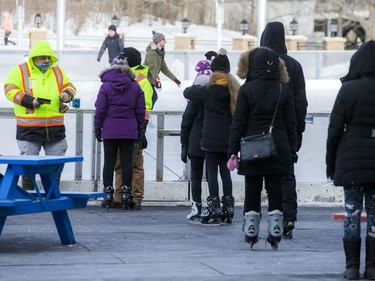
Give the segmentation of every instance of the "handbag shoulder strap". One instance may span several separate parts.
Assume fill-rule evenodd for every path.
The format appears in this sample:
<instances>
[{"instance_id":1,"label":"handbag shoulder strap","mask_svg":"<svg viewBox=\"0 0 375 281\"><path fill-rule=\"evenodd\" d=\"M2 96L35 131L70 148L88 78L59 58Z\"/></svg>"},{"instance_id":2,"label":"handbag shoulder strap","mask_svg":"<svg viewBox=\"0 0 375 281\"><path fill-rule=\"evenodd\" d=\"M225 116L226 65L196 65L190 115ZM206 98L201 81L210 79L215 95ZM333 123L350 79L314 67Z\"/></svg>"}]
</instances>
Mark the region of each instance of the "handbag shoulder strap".
<instances>
[{"instance_id":1,"label":"handbag shoulder strap","mask_svg":"<svg viewBox=\"0 0 375 281\"><path fill-rule=\"evenodd\" d=\"M273 126L277 112L278 107L281 95L282 90L282 86L280 82L279 85L280 87L279 94L275 110L273 116L270 126L268 133L272 133Z\"/></svg>"}]
</instances>

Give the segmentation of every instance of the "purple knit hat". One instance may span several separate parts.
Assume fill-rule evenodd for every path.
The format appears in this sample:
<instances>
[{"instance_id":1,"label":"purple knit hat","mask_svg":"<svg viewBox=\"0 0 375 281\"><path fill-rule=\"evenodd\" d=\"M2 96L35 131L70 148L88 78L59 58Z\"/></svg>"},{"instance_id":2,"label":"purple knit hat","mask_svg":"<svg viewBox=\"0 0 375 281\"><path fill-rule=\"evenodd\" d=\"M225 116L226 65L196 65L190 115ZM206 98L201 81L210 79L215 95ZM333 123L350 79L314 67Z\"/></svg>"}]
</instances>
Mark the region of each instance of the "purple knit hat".
<instances>
[{"instance_id":1,"label":"purple knit hat","mask_svg":"<svg viewBox=\"0 0 375 281\"><path fill-rule=\"evenodd\" d=\"M206 60L201 60L196 64L195 69L198 73L198 74L209 75L211 74L211 71L210 62Z\"/></svg>"}]
</instances>

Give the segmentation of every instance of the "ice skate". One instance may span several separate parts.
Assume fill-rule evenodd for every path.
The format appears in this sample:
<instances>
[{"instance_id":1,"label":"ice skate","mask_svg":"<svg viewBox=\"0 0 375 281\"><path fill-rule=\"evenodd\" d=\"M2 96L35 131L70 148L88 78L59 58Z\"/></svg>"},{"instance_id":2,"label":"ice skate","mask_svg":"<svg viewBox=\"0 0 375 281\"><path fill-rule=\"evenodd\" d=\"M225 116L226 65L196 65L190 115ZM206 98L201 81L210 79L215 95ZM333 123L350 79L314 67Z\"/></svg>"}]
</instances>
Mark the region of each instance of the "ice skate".
<instances>
[{"instance_id":1,"label":"ice skate","mask_svg":"<svg viewBox=\"0 0 375 281\"><path fill-rule=\"evenodd\" d=\"M267 222L268 220L268 236L266 240L271 246L272 248L276 250L278 249L278 245L281 240L281 239L283 232L283 216L282 212L278 210L274 210L274 211L268 213Z\"/></svg>"},{"instance_id":2,"label":"ice skate","mask_svg":"<svg viewBox=\"0 0 375 281\"><path fill-rule=\"evenodd\" d=\"M222 214L220 206L220 201L219 197L212 198L211 196L207 197L207 203L208 207L206 209L201 215L201 223L202 225L213 226L217 226L221 224L221 220Z\"/></svg>"},{"instance_id":3,"label":"ice skate","mask_svg":"<svg viewBox=\"0 0 375 281\"><path fill-rule=\"evenodd\" d=\"M295 226L294 222L290 221L284 221L283 224L283 238L286 239L292 239L293 237L293 230Z\"/></svg>"},{"instance_id":4,"label":"ice skate","mask_svg":"<svg viewBox=\"0 0 375 281\"><path fill-rule=\"evenodd\" d=\"M108 212L108 210L112 204L113 203L113 199L114 189L112 186L108 186L103 188L103 192L105 193L104 199L102 203L102 206L106 207Z\"/></svg>"},{"instance_id":5,"label":"ice skate","mask_svg":"<svg viewBox=\"0 0 375 281\"><path fill-rule=\"evenodd\" d=\"M245 241L250 244L250 248L252 249L254 244L258 242L258 237L260 226L259 228L260 220L260 213L254 211L250 211L245 213L244 219L243 230L245 234Z\"/></svg>"},{"instance_id":6,"label":"ice skate","mask_svg":"<svg viewBox=\"0 0 375 281\"><path fill-rule=\"evenodd\" d=\"M234 197L232 196L223 196L222 199L222 215L221 220L222 222L227 224L231 224L233 219L234 213L234 202L235 204Z\"/></svg>"},{"instance_id":7,"label":"ice skate","mask_svg":"<svg viewBox=\"0 0 375 281\"><path fill-rule=\"evenodd\" d=\"M193 201L191 204L191 212L187 215L188 223L193 224L200 224L201 220L201 212L202 204Z\"/></svg>"},{"instance_id":8,"label":"ice skate","mask_svg":"<svg viewBox=\"0 0 375 281\"><path fill-rule=\"evenodd\" d=\"M133 198L131 191L132 191L132 188L125 185L124 184L121 188L121 204L122 204L124 209L128 209L132 210L136 207L136 203Z\"/></svg>"}]
</instances>

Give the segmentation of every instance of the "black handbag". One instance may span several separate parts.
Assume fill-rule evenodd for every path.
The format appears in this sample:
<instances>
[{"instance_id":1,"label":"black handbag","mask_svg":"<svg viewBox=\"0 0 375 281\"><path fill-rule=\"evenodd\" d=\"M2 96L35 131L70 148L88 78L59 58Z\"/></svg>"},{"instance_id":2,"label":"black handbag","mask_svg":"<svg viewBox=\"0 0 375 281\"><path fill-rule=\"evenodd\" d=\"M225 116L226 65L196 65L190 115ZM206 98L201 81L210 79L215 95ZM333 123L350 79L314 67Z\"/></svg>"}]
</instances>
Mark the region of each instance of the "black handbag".
<instances>
[{"instance_id":1,"label":"black handbag","mask_svg":"<svg viewBox=\"0 0 375 281\"><path fill-rule=\"evenodd\" d=\"M280 83L280 90L278 100L276 106L270 126L268 132L264 132L260 134L249 136L241 139L240 158L241 161L250 162L259 160L263 160L277 155L277 151L275 143L272 134L273 126L275 119L280 99L282 87Z\"/></svg>"}]
</instances>

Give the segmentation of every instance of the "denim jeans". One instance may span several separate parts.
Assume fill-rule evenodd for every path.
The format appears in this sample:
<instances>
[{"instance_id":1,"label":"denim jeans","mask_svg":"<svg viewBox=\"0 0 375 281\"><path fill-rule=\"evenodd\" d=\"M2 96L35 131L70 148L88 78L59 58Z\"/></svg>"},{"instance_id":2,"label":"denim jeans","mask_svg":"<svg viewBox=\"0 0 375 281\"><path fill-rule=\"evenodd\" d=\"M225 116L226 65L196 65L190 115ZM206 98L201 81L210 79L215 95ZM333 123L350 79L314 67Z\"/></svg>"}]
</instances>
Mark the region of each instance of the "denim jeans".
<instances>
[{"instance_id":1,"label":"denim jeans","mask_svg":"<svg viewBox=\"0 0 375 281\"><path fill-rule=\"evenodd\" d=\"M367 215L367 227L366 236L375 238L375 210L374 212L375 204L375 186L344 186L345 213L344 226L344 240L356 240L360 239L361 235L361 215L363 208L363 198L365 202L365 208Z\"/></svg>"}]
</instances>

